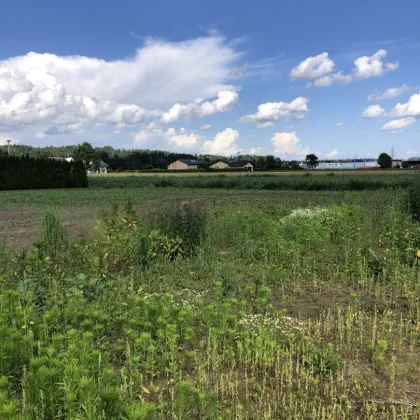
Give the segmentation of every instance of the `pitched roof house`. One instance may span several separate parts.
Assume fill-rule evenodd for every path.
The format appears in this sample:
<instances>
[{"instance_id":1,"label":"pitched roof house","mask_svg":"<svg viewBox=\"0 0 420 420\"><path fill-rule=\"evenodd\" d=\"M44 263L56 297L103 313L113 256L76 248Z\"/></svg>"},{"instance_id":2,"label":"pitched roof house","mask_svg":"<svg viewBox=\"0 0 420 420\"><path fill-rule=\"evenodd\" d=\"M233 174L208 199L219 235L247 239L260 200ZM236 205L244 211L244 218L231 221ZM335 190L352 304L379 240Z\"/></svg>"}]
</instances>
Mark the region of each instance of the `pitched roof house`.
<instances>
[{"instance_id":1,"label":"pitched roof house","mask_svg":"<svg viewBox=\"0 0 420 420\"><path fill-rule=\"evenodd\" d=\"M206 168L210 165L209 164L208 162L204 160L194 159L178 159L178 160L168 165L168 169L195 169Z\"/></svg>"},{"instance_id":2,"label":"pitched roof house","mask_svg":"<svg viewBox=\"0 0 420 420\"><path fill-rule=\"evenodd\" d=\"M215 169L229 169L227 168L236 169L245 169L251 171L253 171L253 165L251 161L247 160L220 160L213 163L210 167L210 168Z\"/></svg>"}]
</instances>

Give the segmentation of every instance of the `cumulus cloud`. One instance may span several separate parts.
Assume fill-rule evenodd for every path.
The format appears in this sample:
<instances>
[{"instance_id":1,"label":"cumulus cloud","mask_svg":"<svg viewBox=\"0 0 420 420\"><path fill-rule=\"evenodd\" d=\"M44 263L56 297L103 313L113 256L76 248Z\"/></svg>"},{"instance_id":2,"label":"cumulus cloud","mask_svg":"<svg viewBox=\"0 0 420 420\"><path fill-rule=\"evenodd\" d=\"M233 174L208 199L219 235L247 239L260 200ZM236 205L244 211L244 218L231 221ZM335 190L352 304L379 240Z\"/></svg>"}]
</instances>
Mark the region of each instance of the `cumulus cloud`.
<instances>
[{"instance_id":1,"label":"cumulus cloud","mask_svg":"<svg viewBox=\"0 0 420 420\"><path fill-rule=\"evenodd\" d=\"M249 153L252 155L266 155L267 153L266 148L264 147L259 146L257 147L253 147L249 149Z\"/></svg>"},{"instance_id":2,"label":"cumulus cloud","mask_svg":"<svg viewBox=\"0 0 420 420\"><path fill-rule=\"evenodd\" d=\"M205 124L201 126L200 129L203 130L207 130L211 129L212 125L210 124Z\"/></svg>"},{"instance_id":3,"label":"cumulus cloud","mask_svg":"<svg viewBox=\"0 0 420 420\"><path fill-rule=\"evenodd\" d=\"M412 124L416 123L416 119L413 117L407 117L409 118L405 118L394 120L392 120L386 123L382 128L383 131L392 131L401 129L406 127Z\"/></svg>"},{"instance_id":4,"label":"cumulus cloud","mask_svg":"<svg viewBox=\"0 0 420 420\"><path fill-rule=\"evenodd\" d=\"M383 115L385 111L383 108L378 105L370 105L372 106L368 106L364 111L362 115L363 118L368 118L370 119L377 118Z\"/></svg>"},{"instance_id":5,"label":"cumulus cloud","mask_svg":"<svg viewBox=\"0 0 420 420\"><path fill-rule=\"evenodd\" d=\"M392 99L401 95L409 92L414 89L409 86L405 84L399 87L387 89L386 91L380 93L370 94L367 98L368 100L373 101L389 99Z\"/></svg>"},{"instance_id":6,"label":"cumulus cloud","mask_svg":"<svg viewBox=\"0 0 420 420\"><path fill-rule=\"evenodd\" d=\"M231 128L228 128L223 131L218 133L213 140L209 140L203 143L203 148L204 152L210 154L221 155L228 156L236 154L239 148L237 143L239 136L239 132Z\"/></svg>"},{"instance_id":7,"label":"cumulus cloud","mask_svg":"<svg viewBox=\"0 0 420 420\"><path fill-rule=\"evenodd\" d=\"M309 110L307 104L309 100L304 97L298 97L289 103L285 102L271 102L259 105L257 113L246 115L240 118L239 122L246 123L256 123L258 127L263 128L272 126L272 123L282 118L299 119L303 119Z\"/></svg>"},{"instance_id":8,"label":"cumulus cloud","mask_svg":"<svg viewBox=\"0 0 420 420\"><path fill-rule=\"evenodd\" d=\"M200 118L209 116L221 112L229 111L239 98L238 94L234 91L222 91L217 94L217 99L203 102L201 98L187 104L180 104L178 103L172 106L168 112L166 112L162 115L160 120L162 124L170 124L182 118Z\"/></svg>"},{"instance_id":9,"label":"cumulus cloud","mask_svg":"<svg viewBox=\"0 0 420 420\"><path fill-rule=\"evenodd\" d=\"M189 132L186 128L182 128L178 131L172 127L165 130L150 123L134 135L134 145L143 147L152 142L160 147L168 147L176 150L201 151L205 153L228 156L236 154L239 148L237 142L239 138L239 132L229 127L223 131L218 133L213 139L207 139L193 132Z\"/></svg>"},{"instance_id":10,"label":"cumulus cloud","mask_svg":"<svg viewBox=\"0 0 420 420\"><path fill-rule=\"evenodd\" d=\"M36 68L56 78L58 83L62 84L70 95L84 95L97 98L102 101L136 104L146 108L167 108L175 103L186 103L197 97L206 99L214 97L219 91L232 90L233 86L228 83L230 74L241 54L234 50L234 43L228 43L222 36L214 35L181 42L168 42L156 39L147 39L144 45L135 52L134 56L122 60L108 61L92 57L80 56L59 56L52 54L40 54L32 52L25 55L11 58L2 62L0 67L4 67L21 79L32 69Z\"/></svg>"},{"instance_id":11,"label":"cumulus cloud","mask_svg":"<svg viewBox=\"0 0 420 420\"><path fill-rule=\"evenodd\" d=\"M276 156L300 157L304 156L310 153L309 147L305 147L300 144L300 140L297 136L295 132L285 132L281 133L279 132L275 133L271 140L272 143L275 149L274 152Z\"/></svg>"},{"instance_id":12,"label":"cumulus cloud","mask_svg":"<svg viewBox=\"0 0 420 420\"><path fill-rule=\"evenodd\" d=\"M166 141L170 144L176 145L180 149L190 149L198 146L200 137L193 133L188 133L184 127L180 129L178 134L174 128L169 128L165 133L165 137Z\"/></svg>"},{"instance_id":13,"label":"cumulus cloud","mask_svg":"<svg viewBox=\"0 0 420 420\"><path fill-rule=\"evenodd\" d=\"M325 87L331 85L336 82L347 83L351 83L358 80L368 79L372 77L377 77L389 72L395 71L399 66L399 62L384 62L387 55L387 50L382 49L370 56L364 56L357 58L354 62L354 68L350 74L346 74L341 71L333 73L334 63L328 58L328 54L324 53L315 57L310 57L300 63L297 67L292 70L291 75L292 79L299 80L315 80L307 85L310 86ZM314 63L321 63L320 67L310 67ZM301 77L296 77L296 75L301 75Z\"/></svg>"},{"instance_id":14,"label":"cumulus cloud","mask_svg":"<svg viewBox=\"0 0 420 420\"><path fill-rule=\"evenodd\" d=\"M325 75L330 73L334 70L335 64L328 56L327 52L323 53L313 57L309 57L304 60L296 67L291 70L290 74L291 80L311 80L319 78Z\"/></svg>"},{"instance_id":15,"label":"cumulus cloud","mask_svg":"<svg viewBox=\"0 0 420 420\"><path fill-rule=\"evenodd\" d=\"M338 149L333 149L332 151L326 154L326 158L335 158L339 153Z\"/></svg>"},{"instance_id":16,"label":"cumulus cloud","mask_svg":"<svg viewBox=\"0 0 420 420\"><path fill-rule=\"evenodd\" d=\"M339 129L343 129L345 128L345 124L343 122L339 122L337 123L333 126Z\"/></svg>"},{"instance_id":17,"label":"cumulus cloud","mask_svg":"<svg viewBox=\"0 0 420 420\"><path fill-rule=\"evenodd\" d=\"M214 34L207 37L174 43L157 40L146 40L145 44L135 52L134 56L121 60L107 61L93 57L30 53L0 61L0 125L19 127L41 125L43 130L33 129L41 135L62 134L76 132L84 126L116 125L118 130L130 124L137 124L147 119L162 119L169 123L184 117L199 117L227 111L237 100L236 88L229 83L231 70L237 66L241 53L235 50L237 44L228 42L222 37Z\"/></svg>"},{"instance_id":18,"label":"cumulus cloud","mask_svg":"<svg viewBox=\"0 0 420 420\"><path fill-rule=\"evenodd\" d=\"M389 116L400 117L420 117L420 92L412 95L407 103L399 103L393 108L389 114Z\"/></svg>"},{"instance_id":19,"label":"cumulus cloud","mask_svg":"<svg viewBox=\"0 0 420 420\"><path fill-rule=\"evenodd\" d=\"M153 124L143 127L143 129L136 133L134 137L134 142L136 146L143 146L147 143L152 142L157 142L162 141L166 143L166 146L174 146L178 150L190 150L199 147L201 137L197 135L193 132L189 133L185 128L181 128L178 132L175 128L169 128L165 131L160 128L156 128Z\"/></svg>"}]
</instances>

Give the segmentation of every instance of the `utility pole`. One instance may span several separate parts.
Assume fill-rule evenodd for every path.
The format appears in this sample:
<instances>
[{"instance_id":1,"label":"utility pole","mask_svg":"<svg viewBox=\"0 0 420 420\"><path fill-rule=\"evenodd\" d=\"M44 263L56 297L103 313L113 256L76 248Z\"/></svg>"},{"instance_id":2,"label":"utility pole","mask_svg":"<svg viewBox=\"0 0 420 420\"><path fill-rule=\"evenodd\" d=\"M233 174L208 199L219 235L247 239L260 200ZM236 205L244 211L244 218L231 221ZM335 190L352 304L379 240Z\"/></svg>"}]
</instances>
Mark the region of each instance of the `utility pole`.
<instances>
[{"instance_id":1,"label":"utility pole","mask_svg":"<svg viewBox=\"0 0 420 420\"><path fill-rule=\"evenodd\" d=\"M393 145L391 148L391 155L393 161L395 158L395 150Z\"/></svg>"},{"instance_id":2,"label":"utility pole","mask_svg":"<svg viewBox=\"0 0 420 420\"><path fill-rule=\"evenodd\" d=\"M11 140L6 140L8 147L8 155L10 155L10 144Z\"/></svg>"}]
</instances>

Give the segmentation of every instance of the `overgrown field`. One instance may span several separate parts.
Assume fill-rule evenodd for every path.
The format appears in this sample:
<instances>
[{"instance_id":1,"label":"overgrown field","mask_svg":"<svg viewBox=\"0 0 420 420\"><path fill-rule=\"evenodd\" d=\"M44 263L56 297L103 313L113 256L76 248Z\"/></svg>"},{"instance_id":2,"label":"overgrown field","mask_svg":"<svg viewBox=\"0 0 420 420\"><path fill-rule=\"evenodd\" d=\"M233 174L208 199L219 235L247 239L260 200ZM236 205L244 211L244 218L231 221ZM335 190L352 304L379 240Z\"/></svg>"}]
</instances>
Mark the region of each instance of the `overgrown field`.
<instances>
[{"instance_id":1,"label":"overgrown field","mask_svg":"<svg viewBox=\"0 0 420 420\"><path fill-rule=\"evenodd\" d=\"M172 195L174 189L75 191L73 197L51 191L31 192L24 209L44 208L47 200L59 215L79 196L83 205L92 211L105 195L85 196L112 191L104 208L120 203L100 216L90 238L70 238L58 217L50 212L45 215L37 242L25 249L0 249L0 419L313 419L418 418L420 394L420 254L419 191L411 191L411 206L406 205L406 191L323 192L282 192L257 198L249 192L232 198L228 195ZM25 199L16 192L7 193L9 212ZM131 192L136 205L120 204L127 196L120 191ZM150 205L138 206L149 195Z\"/></svg>"},{"instance_id":2,"label":"overgrown field","mask_svg":"<svg viewBox=\"0 0 420 420\"><path fill-rule=\"evenodd\" d=\"M325 175L314 176L309 172L292 175L277 176L273 174L232 176L225 175L209 176L205 174L192 176L178 176L171 174L165 176L149 175L115 176L111 174L89 177L89 186L95 188L119 188L152 187L196 188L213 189L229 189L286 190L320 191L333 190L339 191L352 190L371 190L387 188L405 188L413 182L414 170L396 175L392 171L386 175L372 174L368 175L362 174L345 175L337 176L333 171Z\"/></svg>"}]
</instances>

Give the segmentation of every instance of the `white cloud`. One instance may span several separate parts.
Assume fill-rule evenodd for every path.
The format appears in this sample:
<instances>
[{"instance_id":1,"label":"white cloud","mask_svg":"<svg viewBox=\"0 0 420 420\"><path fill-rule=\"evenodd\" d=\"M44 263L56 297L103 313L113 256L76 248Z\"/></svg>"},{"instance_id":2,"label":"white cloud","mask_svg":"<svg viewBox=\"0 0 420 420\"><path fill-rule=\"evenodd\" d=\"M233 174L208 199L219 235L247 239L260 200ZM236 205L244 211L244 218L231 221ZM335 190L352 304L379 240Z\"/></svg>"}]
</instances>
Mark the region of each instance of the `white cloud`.
<instances>
[{"instance_id":1,"label":"white cloud","mask_svg":"<svg viewBox=\"0 0 420 420\"><path fill-rule=\"evenodd\" d=\"M391 111L388 115L396 117L420 117L420 91L419 93L413 94L410 98L408 102L404 104L398 103Z\"/></svg>"},{"instance_id":2,"label":"white cloud","mask_svg":"<svg viewBox=\"0 0 420 420\"><path fill-rule=\"evenodd\" d=\"M384 62L384 60L387 55L387 51L382 49L371 56L364 56L357 58L354 62L354 68L350 74L345 74L341 71L335 73L327 74L332 72L328 71L322 74L317 75L317 72L307 72L305 79L309 80L317 79L313 82L309 82L308 86L324 87L329 86L335 82L350 83L359 80L367 79L380 76L388 72L395 71L399 66L399 62ZM310 57L305 60L296 68L292 70L292 72L299 68L304 63L308 60L316 58L317 57ZM333 69L330 64L326 69Z\"/></svg>"},{"instance_id":3,"label":"white cloud","mask_svg":"<svg viewBox=\"0 0 420 420\"><path fill-rule=\"evenodd\" d=\"M296 67L291 70L290 74L291 80L311 80L319 78L327 74L331 73L334 69L335 65L333 61L328 57L328 52L323 53L313 57L309 57L304 60Z\"/></svg>"},{"instance_id":4,"label":"white cloud","mask_svg":"<svg viewBox=\"0 0 420 420\"><path fill-rule=\"evenodd\" d=\"M309 147L304 147L300 144L300 140L297 136L295 132L284 132L282 133L275 133L271 140L272 143L275 149L274 152L276 156L288 156L299 157L304 156L310 153Z\"/></svg>"},{"instance_id":5,"label":"white cloud","mask_svg":"<svg viewBox=\"0 0 420 420\"><path fill-rule=\"evenodd\" d=\"M212 125L210 124L205 124L201 126L200 129L203 130L207 130L211 129Z\"/></svg>"},{"instance_id":6,"label":"white cloud","mask_svg":"<svg viewBox=\"0 0 420 420\"><path fill-rule=\"evenodd\" d=\"M370 94L367 98L368 100L373 101L389 99L392 99L406 93L410 92L413 89L409 86L404 84L405 85L399 86L401 87L387 89L386 91L380 93Z\"/></svg>"},{"instance_id":7,"label":"white cloud","mask_svg":"<svg viewBox=\"0 0 420 420\"><path fill-rule=\"evenodd\" d=\"M218 133L213 140L206 141L203 145L203 149L205 153L219 155L228 156L233 155L237 153L239 148L237 144L237 141L239 137L239 132L231 128L228 128L223 131Z\"/></svg>"},{"instance_id":8,"label":"white cloud","mask_svg":"<svg viewBox=\"0 0 420 420\"><path fill-rule=\"evenodd\" d=\"M257 113L246 115L240 118L239 122L246 123L257 123L257 127L263 128L269 126L267 123L272 123L282 118L303 119L309 110L307 104L309 100L304 97L298 97L289 103L285 102L271 102L259 105Z\"/></svg>"},{"instance_id":9,"label":"white cloud","mask_svg":"<svg viewBox=\"0 0 420 420\"><path fill-rule=\"evenodd\" d=\"M217 99L205 102L200 98L194 101L184 105L178 103L172 106L169 111L164 113L161 117L160 121L164 124L170 124L182 118L200 118L212 115L221 112L229 111L237 101L239 97L237 93L233 91L222 91L217 94Z\"/></svg>"},{"instance_id":10,"label":"white cloud","mask_svg":"<svg viewBox=\"0 0 420 420\"><path fill-rule=\"evenodd\" d=\"M84 95L97 98L101 101L109 101L135 104L147 108L166 108L177 102L182 103L189 102L193 98L200 97L205 99L213 97L222 90L232 90L232 85L226 83L240 55L234 48L234 43L227 43L223 37L216 35L179 42L168 42L156 39L147 39L144 45L135 52L134 56L122 60L108 61L92 57L80 56L59 56L52 54L40 54L32 52L25 55L11 58L0 63L0 67L4 67L21 79L32 69L36 68L56 78L70 95Z\"/></svg>"},{"instance_id":11,"label":"white cloud","mask_svg":"<svg viewBox=\"0 0 420 420\"><path fill-rule=\"evenodd\" d=\"M134 139L134 144L137 146L144 146L145 144L153 142L155 145L155 149L157 143L162 142L162 145L158 145L161 147L176 146L172 149L179 150L190 150L198 147L200 143L201 137L197 135L193 132L189 133L185 128L182 128L177 132L175 128L169 128L165 131L160 128L156 128L154 124L150 124L135 134Z\"/></svg>"},{"instance_id":12,"label":"white cloud","mask_svg":"<svg viewBox=\"0 0 420 420\"><path fill-rule=\"evenodd\" d=\"M327 154L326 153L326 158L335 158L339 153L338 149L333 149L332 151Z\"/></svg>"},{"instance_id":13,"label":"white cloud","mask_svg":"<svg viewBox=\"0 0 420 420\"><path fill-rule=\"evenodd\" d=\"M392 131L401 129L406 127L412 124L416 123L416 119L413 117L407 117L409 118L405 118L394 120L392 120L385 124L382 128L383 131Z\"/></svg>"},{"instance_id":14,"label":"white cloud","mask_svg":"<svg viewBox=\"0 0 420 420\"><path fill-rule=\"evenodd\" d=\"M341 122L339 122L337 123L333 126L339 129L344 129L345 127L345 123Z\"/></svg>"},{"instance_id":15,"label":"white cloud","mask_svg":"<svg viewBox=\"0 0 420 420\"><path fill-rule=\"evenodd\" d=\"M90 128L116 124L119 130L124 126L141 122L145 119L156 119L164 115L171 122L183 117L199 117L227 111L237 99L236 88L229 83L230 74L241 55L236 49L237 43L227 42L223 37L213 34L209 36L182 42L167 42L160 40L146 40L145 44L135 52L134 56L119 60L110 61L84 56L60 56L53 54L40 54L34 52L0 61L0 125L17 127L34 126L33 133L49 134L77 132L81 127ZM167 113L159 110L169 109ZM176 117L177 109L180 115Z\"/></svg>"},{"instance_id":16,"label":"white cloud","mask_svg":"<svg viewBox=\"0 0 420 420\"><path fill-rule=\"evenodd\" d=\"M184 127L180 129L179 133L176 133L176 130L173 128L169 128L165 133L165 140L170 144L176 145L180 150L187 149L191 149L198 146L200 137L193 133L187 133Z\"/></svg>"},{"instance_id":17,"label":"white cloud","mask_svg":"<svg viewBox=\"0 0 420 420\"><path fill-rule=\"evenodd\" d=\"M383 115L385 111L383 108L378 105L371 105L366 108L362 114L363 118L368 118L370 119L377 118Z\"/></svg>"},{"instance_id":18,"label":"white cloud","mask_svg":"<svg viewBox=\"0 0 420 420\"><path fill-rule=\"evenodd\" d=\"M249 149L249 153L252 155L266 155L267 153L266 149L264 147L258 146L257 147L253 147Z\"/></svg>"},{"instance_id":19,"label":"white cloud","mask_svg":"<svg viewBox=\"0 0 420 420\"><path fill-rule=\"evenodd\" d=\"M273 122L269 121L266 122L257 124L257 127L260 128L272 128L274 126Z\"/></svg>"}]
</instances>

